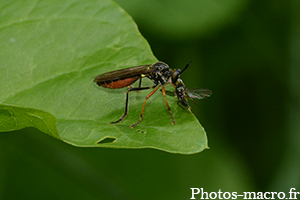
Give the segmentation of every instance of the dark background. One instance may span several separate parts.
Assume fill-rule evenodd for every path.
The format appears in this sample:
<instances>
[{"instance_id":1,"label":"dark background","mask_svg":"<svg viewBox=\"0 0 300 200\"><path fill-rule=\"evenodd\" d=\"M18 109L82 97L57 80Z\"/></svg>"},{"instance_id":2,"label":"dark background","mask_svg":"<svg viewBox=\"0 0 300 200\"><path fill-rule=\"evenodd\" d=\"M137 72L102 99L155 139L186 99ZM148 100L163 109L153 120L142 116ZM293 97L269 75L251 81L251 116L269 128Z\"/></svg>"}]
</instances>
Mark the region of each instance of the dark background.
<instances>
[{"instance_id":1,"label":"dark background","mask_svg":"<svg viewBox=\"0 0 300 200\"><path fill-rule=\"evenodd\" d=\"M117 1L135 20L142 34L148 41L156 57L165 62L172 68L183 68L188 62L192 61L191 67L181 76L188 88L209 88L214 92L211 98L197 102L201 108L191 103L193 112L207 131L210 149L195 155L178 155L150 149L138 150L79 148L73 147L32 129L0 134L0 199L84 199L191 199L191 187L202 188L208 192L221 190L225 192L267 191L286 192L293 187L300 193L300 164L299 107L298 103L299 97L300 24L300 3L296 0L280 0L228 1L228 4L215 1L216 5L206 4L202 1L186 1L186 5L176 5L176 1L137 1Z\"/></svg>"}]
</instances>

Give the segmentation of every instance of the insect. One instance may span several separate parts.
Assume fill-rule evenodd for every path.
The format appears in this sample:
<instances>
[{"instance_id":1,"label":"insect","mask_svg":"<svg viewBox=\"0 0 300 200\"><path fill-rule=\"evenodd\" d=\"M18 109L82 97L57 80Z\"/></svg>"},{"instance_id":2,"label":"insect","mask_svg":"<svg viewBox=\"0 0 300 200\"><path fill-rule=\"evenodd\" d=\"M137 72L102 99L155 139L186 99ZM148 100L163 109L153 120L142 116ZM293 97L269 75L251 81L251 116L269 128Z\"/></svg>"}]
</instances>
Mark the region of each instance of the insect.
<instances>
[{"instance_id":1,"label":"insect","mask_svg":"<svg viewBox=\"0 0 300 200\"><path fill-rule=\"evenodd\" d=\"M211 96L212 95L212 91L208 89L185 89L185 86L183 82L180 78L178 78L175 84L175 92L172 92L166 91L167 93L175 95L178 99L177 105L178 103L179 107L181 103L182 106L188 107L189 111L191 107L189 105L186 99L190 99L191 100L197 105L193 100L194 99L203 99Z\"/></svg>"},{"instance_id":2,"label":"insect","mask_svg":"<svg viewBox=\"0 0 300 200\"><path fill-rule=\"evenodd\" d=\"M172 124L176 124L173 114L166 99L165 84L172 84L176 89L176 94L178 88L178 92L177 96L180 103L184 106L188 105L183 94L180 93L180 88L185 86L179 76L187 69L190 64L191 63L187 64L183 70L179 69L172 69L166 64L162 62L157 62L151 65L145 65L128 68L104 73L95 77L94 81L100 86L113 89L123 88L131 85L139 79L139 83L138 87L130 87L127 91L126 98L125 111L123 115L116 121L109 123L113 124L117 123L123 120L128 114L129 92L134 91L138 91L150 89L153 89L146 97L144 101L139 121L136 123L130 126L132 128L140 123L143 117L144 110L146 102L161 86L162 88L162 93L166 104L171 116L172 120ZM155 85L148 87L142 87L142 78L148 77Z\"/></svg>"}]
</instances>

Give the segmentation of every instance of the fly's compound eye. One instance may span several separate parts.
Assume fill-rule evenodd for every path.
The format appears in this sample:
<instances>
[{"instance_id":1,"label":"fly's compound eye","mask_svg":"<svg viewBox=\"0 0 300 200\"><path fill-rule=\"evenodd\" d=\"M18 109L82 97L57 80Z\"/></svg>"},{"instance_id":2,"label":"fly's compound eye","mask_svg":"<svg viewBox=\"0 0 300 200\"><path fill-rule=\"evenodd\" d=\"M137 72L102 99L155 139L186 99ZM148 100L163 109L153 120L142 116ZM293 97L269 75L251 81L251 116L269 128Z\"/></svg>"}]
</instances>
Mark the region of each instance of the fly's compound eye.
<instances>
[{"instance_id":1,"label":"fly's compound eye","mask_svg":"<svg viewBox=\"0 0 300 200\"><path fill-rule=\"evenodd\" d=\"M172 83L175 84L176 84L177 81L181 73L181 71L182 70L178 69L177 70L173 72L172 77Z\"/></svg>"}]
</instances>

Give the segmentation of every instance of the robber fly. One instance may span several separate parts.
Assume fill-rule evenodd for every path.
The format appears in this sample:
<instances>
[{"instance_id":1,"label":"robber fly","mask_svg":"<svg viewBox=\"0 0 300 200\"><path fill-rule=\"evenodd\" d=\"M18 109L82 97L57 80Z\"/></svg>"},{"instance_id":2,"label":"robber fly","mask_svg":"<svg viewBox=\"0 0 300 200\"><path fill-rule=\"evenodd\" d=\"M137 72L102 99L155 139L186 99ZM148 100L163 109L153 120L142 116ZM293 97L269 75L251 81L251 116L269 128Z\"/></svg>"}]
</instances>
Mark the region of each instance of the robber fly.
<instances>
[{"instance_id":1,"label":"robber fly","mask_svg":"<svg viewBox=\"0 0 300 200\"><path fill-rule=\"evenodd\" d=\"M139 121L136 123L130 126L132 128L140 123L143 117L144 109L147 100L162 86L162 92L164 99L169 111L172 118L172 124L176 124L173 114L166 99L165 84L172 84L176 89L176 84L180 78L181 73L182 73L186 70L190 63L186 65L183 70L177 69L170 69L168 65L162 62L157 62L151 65L145 65L128 68L109 72L99 75L94 78L94 82L95 82L100 86L107 88L115 89L119 88L123 88L131 85L139 79L139 87L130 87L127 91L126 99L125 110L124 114L118 120L114 122L109 122L112 124L118 123L124 119L128 114L129 92L134 91L138 91L150 89L153 89L146 97L144 101ZM142 87L141 84L144 77L149 78L155 85L148 87ZM180 103L184 103L184 101L180 101Z\"/></svg>"}]
</instances>

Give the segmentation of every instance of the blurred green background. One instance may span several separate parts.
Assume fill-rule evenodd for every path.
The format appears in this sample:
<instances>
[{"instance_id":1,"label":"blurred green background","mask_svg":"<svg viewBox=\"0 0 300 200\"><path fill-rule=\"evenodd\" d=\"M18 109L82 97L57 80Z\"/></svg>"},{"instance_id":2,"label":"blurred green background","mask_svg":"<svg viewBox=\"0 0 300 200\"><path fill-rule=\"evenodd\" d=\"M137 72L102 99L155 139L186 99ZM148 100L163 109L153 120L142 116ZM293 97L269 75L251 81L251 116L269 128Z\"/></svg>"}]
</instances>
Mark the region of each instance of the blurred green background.
<instances>
[{"instance_id":1,"label":"blurred green background","mask_svg":"<svg viewBox=\"0 0 300 200\"><path fill-rule=\"evenodd\" d=\"M191 199L191 187L202 188L208 192L221 190L225 192L266 191L287 192L293 187L300 193L300 157L299 114L300 82L298 77L300 58L300 2L296 0L252 0L204 1L150 0L146 2L136 0L118 1L119 5L123 7L135 20L142 34L148 41L156 57L169 64L171 68L182 68L192 60L192 64L182 76L187 88L210 88L214 93L211 98L197 102L201 108L191 103L193 112L207 131L210 149L195 155L178 155L150 149L136 150L89 148L78 148L71 146L30 128L19 131L0 134L0 199Z\"/></svg>"}]
</instances>

